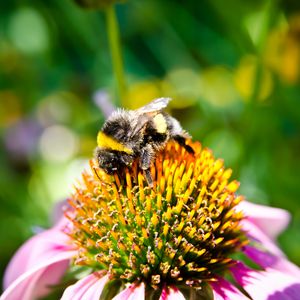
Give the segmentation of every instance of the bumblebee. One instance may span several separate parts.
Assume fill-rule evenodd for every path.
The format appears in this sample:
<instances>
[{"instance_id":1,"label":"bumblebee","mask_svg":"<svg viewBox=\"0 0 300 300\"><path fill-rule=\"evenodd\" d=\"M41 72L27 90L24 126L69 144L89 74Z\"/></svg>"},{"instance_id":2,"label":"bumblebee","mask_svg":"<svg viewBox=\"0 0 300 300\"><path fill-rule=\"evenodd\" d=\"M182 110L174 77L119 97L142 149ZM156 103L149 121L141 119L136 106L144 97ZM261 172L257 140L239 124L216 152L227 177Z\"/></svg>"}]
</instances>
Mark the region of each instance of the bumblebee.
<instances>
[{"instance_id":1,"label":"bumblebee","mask_svg":"<svg viewBox=\"0 0 300 300\"><path fill-rule=\"evenodd\" d=\"M106 173L111 174L115 172L120 171L124 168L131 166L134 160L138 158L139 166L144 172L145 177L149 186L153 186L153 181L150 171L150 167L158 151L163 149L169 140L174 140L184 147L190 153L194 153L193 149L186 143L186 139L190 138L189 134L183 130L178 121L162 110L169 104L170 98L159 98L136 110L130 110L118 109L110 115L99 132L97 138L97 146L95 150L95 157L100 166Z\"/></svg>"}]
</instances>

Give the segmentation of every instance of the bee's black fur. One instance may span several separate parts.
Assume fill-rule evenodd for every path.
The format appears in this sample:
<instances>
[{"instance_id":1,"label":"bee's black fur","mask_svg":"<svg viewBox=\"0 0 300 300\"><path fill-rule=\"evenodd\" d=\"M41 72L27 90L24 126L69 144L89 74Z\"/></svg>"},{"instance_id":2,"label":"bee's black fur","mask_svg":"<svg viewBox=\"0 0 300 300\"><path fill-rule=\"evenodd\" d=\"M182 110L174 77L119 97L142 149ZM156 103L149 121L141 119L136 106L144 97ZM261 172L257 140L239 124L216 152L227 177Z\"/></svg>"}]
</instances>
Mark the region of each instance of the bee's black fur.
<instances>
[{"instance_id":1,"label":"bee's black fur","mask_svg":"<svg viewBox=\"0 0 300 300\"><path fill-rule=\"evenodd\" d=\"M153 125L154 124L149 123L147 125L144 133L142 146L144 146L150 143L159 143L159 144L163 143L167 140L168 136L167 133L161 133L157 132L157 131Z\"/></svg>"},{"instance_id":2,"label":"bee's black fur","mask_svg":"<svg viewBox=\"0 0 300 300\"><path fill-rule=\"evenodd\" d=\"M173 135L173 139L186 149L186 151L192 154L194 154L194 150L190 146L186 144L186 139L183 137L179 135L175 135L174 137Z\"/></svg>"},{"instance_id":3,"label":"bee's black fur","mask_svg":"<svg viewBox=\"0 0 300 300\"><path fill-rule=\"evenodd\" d=\"M134 160L134 156L127 154L128 153L118 151L105 149L100 149L98 146L95 151L95 156L100 166L104 169L106 173L111 174L112 174L118 170L124 169L126 166L130 166L133 160Z\"/></svg>"},{"instance_id":4,"label":"bee's black fur","mask_svg":"<svg viewBox=\"0 0 300 300\"><path fill-rule=\"evenodd\" d=\"M102 129L103 133L114 138L116 140L120 142L128 142L130 137L130 134L129 134L132 130L131 126L130 121L129 119L121 118L118 120L107 120Z\"/></svg>"}]
</instances>

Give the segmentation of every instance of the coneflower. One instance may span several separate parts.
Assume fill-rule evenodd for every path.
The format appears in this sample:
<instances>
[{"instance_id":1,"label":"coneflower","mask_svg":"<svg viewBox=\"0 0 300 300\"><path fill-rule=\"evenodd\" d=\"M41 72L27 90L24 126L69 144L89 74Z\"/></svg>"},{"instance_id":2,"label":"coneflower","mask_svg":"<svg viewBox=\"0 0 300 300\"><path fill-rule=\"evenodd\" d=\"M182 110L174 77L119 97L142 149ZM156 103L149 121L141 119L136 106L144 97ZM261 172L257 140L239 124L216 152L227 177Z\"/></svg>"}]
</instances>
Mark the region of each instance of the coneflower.
<instances>
[{"instance_id":1,"label":"coneflower","mask_svg":"<svg viewBox=\"0 0 300 300\"><path fill-rule=\"evenodd\" d=\"M149 187L136 161L129 169L117 171L114 176L108 175L91 159L89 171L83 173L83 180L76 187L61 223L54 228L34 238L18 252L8 268L5 285L9 286L0 299L35 299L48 292L42 289L42 284L57 284L65 270L74 268L86 270L85 275L64 290L62 300L85 299L275 299L298 299L300 292L300 269L288 261L272 239L287 225L288 215L285 211L251 204L243 200L243 197L236 194L239 183L230 179L232 171L225 168L221 159L216 160L210 150L202 147L200 143L188 141L196 154L191 154L175 142L169 142L163 151L159 152L151 168L153 187ZM46 247L35 256L39 263L33 262L13 276L9 275L13 273L22 256L27 252L29 258L45 237L49 237L45 243ZM24 298L16 298L21 292ZM267 211L266 215L259 212Z\"/></svg>"}]
</instances>

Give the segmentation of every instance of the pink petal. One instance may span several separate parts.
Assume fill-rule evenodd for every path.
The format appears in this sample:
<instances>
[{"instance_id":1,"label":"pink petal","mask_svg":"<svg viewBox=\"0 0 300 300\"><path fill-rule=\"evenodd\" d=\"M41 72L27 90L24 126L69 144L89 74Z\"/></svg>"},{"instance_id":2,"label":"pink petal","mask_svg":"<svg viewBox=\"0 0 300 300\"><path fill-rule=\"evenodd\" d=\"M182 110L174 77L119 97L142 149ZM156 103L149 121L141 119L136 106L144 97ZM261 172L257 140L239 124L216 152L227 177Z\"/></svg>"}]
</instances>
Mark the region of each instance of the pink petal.
<instances>
[{"instance_id":1,"label":"pink petal","mask_svg":"<svg viewBox=\"0 0 300 300\"><path fill-rule=\"evenodd\" d=\"M266 250L266 251L261 250L263 249L258 249L251 246L245 246L243 250L244 253L253 261L257 264L266 269L267 268L272 268L290 275L300 278L300 269L295 265L286 259L285 257L279 256L274 255Z\"/></svg>"},{"instance_id":2,"label":"pink petal","mask_svg":"<svg viewBox=\"0 0 300 300\"><path fill-rule=\"evenodd\" d=\"M185 300L185 298L181 292L175 287L167 287L169 288L164 288L162 292L161 296L159 300Z\"/></svg>"},{"instance_id":3,"label":"pink petal","mask_svg":"<svg viewBox=\"0 0 300 300\"><path fill-rule=\"evenodd\" d=\"M248 216L248 220L252 222L264 232L268 236L272 239L275 239L287 226L290 220L290 214L286 211L282 209L270 207L262 205L251 203L247 201L243 201L236 207L243 211L246 216Z\"/></svg>"},{"instance_id":4,"label":"pink petal","mask_svg":"<svg viewBox=\"0 0 300 300\"><path fill-rule=\"evenodd\" d=\"M5 289L15 280L24 273L53 257L57 254L61 252L68 251L72 250L69 237L61 231L61 227L65 225L65 220L62 220L56 227L52 229L47 230L31 238L20 247L14 256L11 260L6 270L4 278L4 287Z\"/></svg>"},{"instance_id":5,"label":"pink petal","mask_svg":"<svg viewBox=\"0 0 300 300\"><path fill-rule=\"evenodd\" d=\"M240 292L237 288L227 281L221 278L219 278L217 282L212 282L211 285L213 289L214 300L248 300L250 299Z\"/></svg>"},{"instance_id":6,"label":"pink petal","mask_svg":"<svg viewBox=\"0 0 300 300\"><path fill-rule=\"evenodd\" d=\"M121 292L112 299L114 300L140 300L145 299L145 287L144 283L142 283L139 285L133 284L128 287Z\"/></svg>"},{"instance_id":7,"label":"pink petal","mask_svg":"<svg viewBox=\"0 0 300 300\"><path fill-rule=\"evenodd\" d=\"M64 210L65 212L68 208L70 210L71 208L69 204L67 199L65 199L60 201L55 204L52 210L51 218L52 224L56 224L58 223L63 219L67 220L68 219L64 218Z\"/></svg>"},{"instance_id":8,"label":"pink petal","mask_svg":"<svg viewBox=\"0 0 300 300\"><path fill-rule=\"evenodd\" d=\"M77 253L74 251L67 251L65 252L58 252L54 255L28 269L25 273L21 274L18 278L11 283L1 296L0 300L14 300L18 299L27 300L37 299L45 295L45 291L50 292L46 289L46 285L50 285L58 282L61 277L65 271L69 263L70 258ZM40 284L40 280L42 281L43 285Z\"/></svg>"},{"instance_id":9,"label":"pink petal","mask_svg":"<svg viewBox=\"0 0 300 300\"><path fill-rule=\"evenodd\" d=\"M300 291L300 280L294 277L280 272L276 270L270 269L265 270L267 271L260 271L252 270L247 267L240 262L231 269L234 277L237 281L247 292L253 299L258 300L286 300L295 300L299 299Z\"/></svg>"},{"instance_id":10,"label":"pink petal","mask_svg":"<svg viewBox=\"0 0 300 300\"><path fill-rule=\"evenodd\" d=\"M245 219L241 221L242 228L246 233L249 239L256 243L261 247L278 256L285 256L284 254L279 247L275 244L273 240L272 240L261 230L255 224L251 222L247 219Z\"/></svg>"},{"instance_id":11,"label":"pink petal","mask_svg":"<svg viewBox=\"0 0 300 300\"><path fill-rule=\"evenodd\" d=\"M33 299L42 297L49 293L49 287L59 282L68 267L70 259L77 253L70 244L70 240L68 236L62 232L62 228L64 228L69 221L64 217L54 228L44 231L28 240L16 253L10 262L6 270L4 277L4 288L6 289L1 299Z\"/></svg>"},{"instance_id":12,"label":"pink petal","mask_svg":"<svg viewBox=\"0 0 300 300\"><path fill-rule=\"evenodd\" d=\"M99 300L100 297L103 289L108 280L108 276L106 275L104 276L100 273L93 273L89 275L78 281L74 284L68 287L65 291L61 299L62 300Z\"/></svg>"}]
</instances>

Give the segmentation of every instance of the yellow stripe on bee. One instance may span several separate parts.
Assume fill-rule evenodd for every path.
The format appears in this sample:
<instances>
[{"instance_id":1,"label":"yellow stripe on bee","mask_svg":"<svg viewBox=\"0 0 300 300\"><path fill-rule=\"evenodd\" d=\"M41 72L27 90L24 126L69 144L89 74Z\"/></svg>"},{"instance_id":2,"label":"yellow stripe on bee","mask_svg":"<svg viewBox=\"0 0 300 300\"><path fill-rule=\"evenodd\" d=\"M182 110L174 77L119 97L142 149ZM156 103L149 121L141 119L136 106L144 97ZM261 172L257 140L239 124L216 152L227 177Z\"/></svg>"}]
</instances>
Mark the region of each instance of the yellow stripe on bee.
<instances>
[{"instance_id":1,"label":"yellow stripe on bee","mask_svg":"<svg viewBox=\"0 0 300 300\"><path fill-rule=\"evenodd\" d=\"M97 143L98 147L106 149L108 149L125 152L125 153L130 154L134 153L133 152L132 149L126 147L111 137L108 136L101 131L100 130L97 136Z\"/></svg>"},{"instance_id":2,"label":"yellow stripe on bee","mask_svg":"<svg viewBox=\"0 0 300 300\"><path fill-rule=\"evenodd\" d=\"M158 133L166 133L167 129L167 124L165 119L163 115L161 114L157 114L153 119L153 121L155 125L156 129Z\"/></svg>"}]
</instances>

